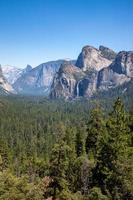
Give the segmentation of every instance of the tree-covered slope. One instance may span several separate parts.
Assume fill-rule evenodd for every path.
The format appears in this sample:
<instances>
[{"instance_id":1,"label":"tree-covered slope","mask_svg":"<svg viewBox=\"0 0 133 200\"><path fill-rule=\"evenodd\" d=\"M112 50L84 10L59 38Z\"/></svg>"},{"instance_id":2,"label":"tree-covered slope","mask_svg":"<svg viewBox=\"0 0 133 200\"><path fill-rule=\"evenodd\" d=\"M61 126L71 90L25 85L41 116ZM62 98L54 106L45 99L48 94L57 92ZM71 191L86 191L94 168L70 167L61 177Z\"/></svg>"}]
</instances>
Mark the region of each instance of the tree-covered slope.
<instances>
[{"instance_id":1,"label":"tree-covered slope","mask_svg":"<svg viewBox=\"0 0 133 200\"><path fill-rule=\"evenodd\" d=\"M33 97L24 97L6 96L0 98L0 199L4 200L8 199L13 200L76 200L120 200L133 200L133 122L132 110L128 107L128 111L125 107L119 97L114 103L112 98L108 102L106 98L98 100L92 98L89 102L88 99L81 99L78 101L63 101L65 100L53 101L45 98Z\"/></svg>"}]
</instances>

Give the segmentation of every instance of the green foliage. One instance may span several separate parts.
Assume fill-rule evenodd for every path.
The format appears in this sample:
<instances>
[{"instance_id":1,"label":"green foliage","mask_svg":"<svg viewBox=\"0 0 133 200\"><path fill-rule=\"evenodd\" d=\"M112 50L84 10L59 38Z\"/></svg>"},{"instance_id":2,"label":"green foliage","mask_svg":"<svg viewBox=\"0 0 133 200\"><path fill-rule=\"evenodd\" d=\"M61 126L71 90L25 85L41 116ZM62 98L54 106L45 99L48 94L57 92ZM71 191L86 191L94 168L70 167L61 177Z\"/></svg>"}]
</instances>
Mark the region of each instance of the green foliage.
<instances>
[{"instance_id":1,"label":"green foliage","mask_svg":"<svg viewBox=\"0 0 133 200\"><path fill-rule=\"evenodd\" d=\"M29 98L1 97L0 104L0 200L57 200L122 200L133 200L133 112L125 109L119 97L111 110L112 101L107 102L102 99L97 105L97 101L93 100L89 100L82 99L79 101L66 102L62 100L58 101L49 101L51 100L35 97Z\"/></svg>"},{"instance_id":2,"label":"green foliage","mask_svg":"<svg viewBox=\"0 0 133 200\"><path fill-rule=\"evenodd\" d=\"M84 136L83 131L80 127L77 131L76 136L76 153L78 157L84 154L85 154L85 137L84 139L85 135Z\"/></svg>"},{"instance_id":3,"label":"green foliage","mask_svg":"<svg viewBox=\"0 0 133 200\"><path fill-rule=\"evenodd\" d=\"M90 120L88 124L87 133L88 133L86 141L86 151L89 155L92 151L93 153L93 154L95 157L98 151L100 140L104 138L105 137L106 137L105 133L106 133L105 125L105 121L101 109L97 108L95 109L93 109L90 115Z\"/></svg>"},{"instance_id":4,"label":"green foliage","mask_svg":"<svg viewBox=\"0 0 133 200\"><path fill-rule=\"evenodd\" d=\"M97 157L97 162L96 166L94 170L94 176L98 182L99 185L104 192L108 194L108 190L109 191L113 199L123 199L125 195L129 195L130 192L128 187L126 192L122 189L126 189L125 181L126 182L128 182L125 167L125 165L128 170L128 173L132 174L131 173L131 167L126 164L125 161L128 163L128 156L127 152L128 148L128 142L129 129L127 125L128 123L127 115L124 109L122 102L121 102L119 98L115 103L114 108L109 117L107 121L107 132L108 134L105 141L104 139L102 143L99 144L101 145L100 150ZM130 184L132 185L131 181Z\"/></svg>"},{"instance_id":5,"label":"green foliage","mask_svg":"<svg viewBox=\"0 0 133 200\"><path fill-rule=\"evenodd\" d=\"M91 182L92 173L91 171L93 166L93 162L92 164L91 161L88 160L87 156L83 156L79 157L75 160L73 169L74 173L74 182L73 187L75 192L76 191L80 190L82 193L82 194L86 195L88 192L89 185Z\"/></svg>"},{"instance_id":6,"label":"green foliage","mask_svg":"<svg viewBox=\"0 0 133 200\"><path fill-rule=\"evenodd\" d=\"M87 200L109 200L109 198L105 195L103 195L100 189L100 188L95 187L91 189L88 196Z\"/></svg>"},{"instance_id":7,"label":"green foliage","mask_svg":"<svg viewBox=\"0 0 133 200\"><path fill-rule=\"evenodd\" d=\"M70 191L64 190L58 195L59 196L55 199L60 200L72 200L73 198L73 196Z\"/></svg>"},{"instance_id":8,"label":"green foliage","mask_svg":"<svg viewBox=\"0 0 133 200\"><path fill-rule=\"evenodd\" d=\"M53 194L54 198L55 198L58 192L63 190L67 190L68 186L68 183L66 179L67 175L66 173L68 169L69 165L69 160L71 152L71 150L69 146L65 144L65 142L64 141L60 141L60 144L56 144L53 149L52 152L52 154L50 162L50 166L49 170L50 172L50 176L53 180L52 184Z\"/></svg>"},{"instance_id":9,"label":"green foliage","mask_svg":"<svg viewBox=\"0 0 133 200\"><path fill-rule=\"evenodd\" d=\"M9 172L7 171L3 171L5 172L0 172L0 184L1 182L0 189L0 200L39 200L43 200L43 196L42 192L37 185L35 185L32 183L28 183L28 179L25 177L20 177L18 178L14 176Z\"/></svg>"}]
</instances>

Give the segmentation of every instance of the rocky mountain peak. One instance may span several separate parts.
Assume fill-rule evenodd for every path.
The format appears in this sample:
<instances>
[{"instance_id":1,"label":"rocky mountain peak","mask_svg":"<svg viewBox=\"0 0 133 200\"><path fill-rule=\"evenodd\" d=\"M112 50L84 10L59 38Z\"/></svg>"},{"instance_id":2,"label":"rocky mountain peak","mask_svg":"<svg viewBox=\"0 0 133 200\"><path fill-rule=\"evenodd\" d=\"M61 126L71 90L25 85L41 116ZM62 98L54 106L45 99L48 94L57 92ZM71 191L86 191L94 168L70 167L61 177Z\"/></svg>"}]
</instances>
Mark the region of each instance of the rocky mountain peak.
<instances>
[{"instance_id":1,"label":"rocky mountain peak","mask_svg":"<svg viewBox=\"0 0 133 200\"><path fill-rule=\"evenodd\" d=\"M101 46L98 49L92 46L86 45L82 50L78 57L77 61L68 59L62 60L51 61L46 63L41 64L33 69L29 64L25 69L21 69L9 66L4 66L0 67L0 87L6 90L12 90L10 84L12 84L14 88L19 94L34 95L49 95L53 98L64 97L62 98L70 99L82 97L90 98L97 92L102 90L106 91L110 89L110 88L114 88L130 81L133 77L133 51L122 51L117 54L112 50L107 47Z\"/></svg>"},{"instance_id":2,"label":"rocky mountain peak","mask_svg":"<svg viewBox=\"0 0 133 200\"><path fill-rule=\"evenodd\" d=\"M98 51L98 49L90 45L87 45L83 47L82 50L83 51L87 53L89 51L90 52L94 51Z\"/></svg>"},{"instance_id":3,"label":"rocky mountain peak","mask_svg":"<svg viewBox=\"0 0 133 200\"><path fill-rule=\"evenodd\" d=\"M84 71L89 71L90 69L94 69L98 71L105 67L109 66L111 63L111 61L110 60L106 58L101 55L101 51L100 51L97 49L91 46L86 46L84 47L83 47L82 51L79 56L76 63L76 66L80 68Z\"/></svg>"},{"instance_id":4,"label":"rocky mountain peak","mask_svg":"<svg viewBox=\"0 0 133 200\"><path fill-rule=\"evenodd\" d=\"M113 61L116 57L117 53L115 52L111 49L107 47L101 45L100 47L99 45L99 51L100 51L102 56L107 59Z\"/></svg>"},{"instance_id":5,"label":"rocky mountain peak","mask_svg":"<svg viewBox=\"0 0 133 200\"><path fill-rule=\"evenodd\" d=\"M125 83L130 81L133 76L133 51L125 52L127 51L122 51L117 54L112 50L106 47L101 46L97 49L91 46L84 46L77 60L76 66L72 65L68 62L63 63L60 68L54 79L51 90L51 97L53 98L62 97L66 98L85 97L89 98L89 97L93 96L95 92L103 90L108 90L115 87L119 86Z\"/></svg>"},{"instance_id":6,"label":"rocky mountain peak","mask_svg":"<svg viewBox=\"0 0 133 200\"><path fill-rule=\"evenodd\" d=\"M50 88L52 84L55 73L58 72L59 69L61 64L64 63L64 60L57 60L55 61L51 61L44 63L41 64L36 67L31 69L31 66L29 66L27 67L29 71L27 73L23 73L23 75L19 78L17 80L13 85L16 91L21 94L39 95L49 95L50 91Z\"/></svg>"},{"instance_id":7,"label":"rocky mountain peak","mask_svg":"<svg viewBox=\"0 0 133 200\"><path fill-rule=\"evenodd\" d=\"M59 73L65 73L73 75L74 74L77 72L81 72L81 70L70 62L68 61L66 61L62 64L61 65L59 71Z\"/></svg>"},{"instance_id":8,"label":"rocky mountain peak","mask_svg":"<svg viewBox=\"0 0 133 200\"><path fill-rule=\"evenodd\" d=\"M123 84L123 83L128 82L130 81L133 76L133 53L132 51L126 52L127 51L122 51L118 53L115 59L112 64L108 67L101 70L100 71L98 75L98 88L99 88L103 90L108 90L109 88L116 87Z\"/></svg>"},{"instance_id":9,"label":"rocky mountain peak","mask_svg":"<svg viewBox=\"0 0 133 200\"><path fill-rule=\"evenodd\" d=\"M32 66L28 64L27 65L25 69L25 72L28 72L32 70Z\"/></svg>"}]
</instances>

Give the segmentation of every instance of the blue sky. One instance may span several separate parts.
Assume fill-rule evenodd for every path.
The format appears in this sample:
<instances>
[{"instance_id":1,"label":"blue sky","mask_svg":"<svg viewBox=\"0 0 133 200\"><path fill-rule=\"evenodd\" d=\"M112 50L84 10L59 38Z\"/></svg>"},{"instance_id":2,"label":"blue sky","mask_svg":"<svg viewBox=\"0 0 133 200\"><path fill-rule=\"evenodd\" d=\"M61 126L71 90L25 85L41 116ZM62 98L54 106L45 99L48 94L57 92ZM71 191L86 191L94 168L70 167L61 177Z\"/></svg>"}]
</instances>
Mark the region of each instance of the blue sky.
<instances>
[{"instance_id":1,"label":"blue sky","mask_svg":"<svg viewBox=\"0 0 133 200\"><path fill-rule=\"evenodd\" d=\"M9 64L21 67L25 67L28 63L34 66L36 66L41 63L49 60L53 60L61 58L77 58L83 46L89 44L97 47L101 44L110 47L117 51L124 50L133 50L133 0L0 0L0 62L2 65Z\"/></svg>"}]
</instances>

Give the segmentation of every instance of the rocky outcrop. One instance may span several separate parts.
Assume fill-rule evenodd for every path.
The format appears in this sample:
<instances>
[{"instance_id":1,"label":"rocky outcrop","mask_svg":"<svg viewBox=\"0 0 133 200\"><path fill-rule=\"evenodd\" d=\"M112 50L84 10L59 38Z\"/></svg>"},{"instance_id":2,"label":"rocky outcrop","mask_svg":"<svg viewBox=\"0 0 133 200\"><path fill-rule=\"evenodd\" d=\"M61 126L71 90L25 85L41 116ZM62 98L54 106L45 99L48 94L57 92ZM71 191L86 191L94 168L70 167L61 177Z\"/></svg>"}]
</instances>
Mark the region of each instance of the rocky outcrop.
<instances>
[{"instance_id":1,"label":"rocky outcrop","mask_svg":"<svg viewBox=\"0 0 133 200\"><path fill-rule=\"evenodd\" d=\"M32 66L28 64L24 70L23 70L22 74L24 74L28 73L32 70Z\"/></svg>"},{"instance_id":2,"label":"rocky outcrop","mask_svg":"<svg viewBox=\"0 0 133 200\"><path fill-rule=\"evenodd\" d=\"M15 89L19 94L34 95L49 95L52 82L53 82L53 78L56 73L59 69L60 65L65 61L63 60L59 60L57 61L53 61L45 63L40 65L35 68L31 69L32 68L28 66L28 70L30 70L25 73L18 79L17 80L13 85L13 86Z\"/></svg>"},{"instance_id":3,"label":"rocky outcrop","mask_svg":"<svg viewBox=\"0 0 133 200\"><path fill-rule=\"evenodd\" d=\"M85 73L79 68L73 65L71 65L68 63L64 63L61 67L59 71L54 78L53 84L52 84L50 97L54 99L55 98L61 98L69 99L81 97L91 97L96 90L97 76L98 72L94 70L90 71L89 73Z\"/></svg>"},{"instance_id":4,"label":"rocky outcrop","mask_svg":"<svg viewBox=\"0 0 133 200\"><path fill-rule=\"evenodd\" d=\"M114 88L119 86L130 81L133 76L133 52L127 52L123 51L119 53L118 53L117 57L110 49L104 47L100 47L99 50L89 46L87 46L83 48L82 52L79 56L76 63L76 66L66 63L62 65L55 77L51 88L51 97L54 98L61 97L65 98L86 97L88 98L93 96L96 92L100 91L109 90L110 88ZM113 62L111 64L111 60L112 58ZM103 54L105 55L100 55ZM111 54L110 56L108 55Z\"/></svg>"},{"instance_id":5,"label":"rocky outcrop","mask_svg":"<svg viewBox=\"0 0 133 200\"><path fill-rule=\"evenodd\" d=\"M103 56L99 50L91 46L85 46L82 50L82 51L79 56L77 60L76 65L78 67L84 71L88 71L92 69L94 69L98 71L105 67L109 66L111 63L112 62L108 59L104 57Z\"/></svg>"},{"instance_id":6,"label":"rocky outcrop","mask_svg":"<svg viewBox=\"0 0 133 200\"><path fill-rule=\"evenodd\" d=\"M103 90L107 90L113 87L116 87L122 84L126 81L128 81L131 79L123 74L120 74L115 72L110 68L104 68L106 69L101 70L98 75L97 86L98 89Z\"/></svg>"},{"instance_id":7,"label":"rocky outcrop","mask_svg":"<svg viewBox=\"0 0 133 200\"><path fill-rule=\"evenodd\" d=\"M28 65L21 73L21 76L17 79L13 85L15 89L19 94L34 95L50 95L51 98L60 98L71 99L75 98L84 97L90 98L100 92L104 91L108 91L116 87L120 87L124 84L130 83L133 78L133 51L125 52L127 51L122 51L117 54L112 50L104 46L100 46L99 49L89 46L85 46L79 56L76 62L74 61L69 61L61 60L49 62L40 65L32 69L32 67ZM13 91L11 85L7 82L0 70L0 78L1 88L6 91Z\"/></svg>"},{"instance_id":8,"label":"rocky outcrop","mask_svg":"<svg viewBox=\"0 0 133 200\"><path fill-rule=\"evenodd\" d=\"M133 77L133 52L129 52L123 51L117 54L116 58L110 66L101 70L98 75L97 86L98 89L103 90L108 90L109 88L116 87L123 84L124 83L130 81L131 77Z\"/></svg>"},{"instance_id":9,"label":"rocky outcrop","mask_svg":"<svg viewBox=\"0 0 133 200\"><path fill-rule=\"evenodd\" d=\"M133 51L121 51L121 53L120 51L116 57L115 61L110 65L110 68L115 72L119 74L123 74L130 77L133 77Z\"/></svg>"},{"instance_id":10,"label":"rocky outcrop","mask_svg":"<svg viewBox=\"0 0 133 200\"><path fill-rule=\"evenodd\" d=\"M51 98L56 98L63 97L67 99L73 98L74 97L78 95L77 86L80 79L86 75L82 72L82 70L68 62L64 62L61 66L57 74L55 75L51 89L51 95L50 93Z\"/></svg>"},{"instance_id":11,"label":"rocky outcrop","mask_svg":"<svg viewBox=\"0 0 133 200\"><path fill-rule=\"evenodd\" d=\"M95 93L97 85L97 78L98 72L94 70L92 71L88 74L85 75L82 79L78 81L77 85L77 89L78 93L77 93L76 97L90 97Z\"/></svg>"},{"instance_id":12,"label":"rocky outcrop","mask_svg":"<svg viewBox=\"0 0 133 200\"><path fill-rule=\"evenodd\" d=\"M102 56L107 59L111 61L113 61L116 57L117 53L115 52L111 49L107 47L101 45L100 47L99 45L99 51L100 51Z\"/></svg>"},{"instance_id":13,"label":"rocky outcrop","mask_svg":"<svg viewBox=\"0 0 133 200\"><path fill-rule=\"evenodd\" d=\"M75 65L71 65L68 63L64 63L66 64L62 65L55 77L51 88L51 97L54 98L60 97L69 98L79 97L83 96L88 97L92 96L95 91L96 92L98 71L101 69L110 65L111 61L103 57L98 49L95 48L90 46L85 46L79 56L77 60Z\"/></svg>"}]
</instances>

